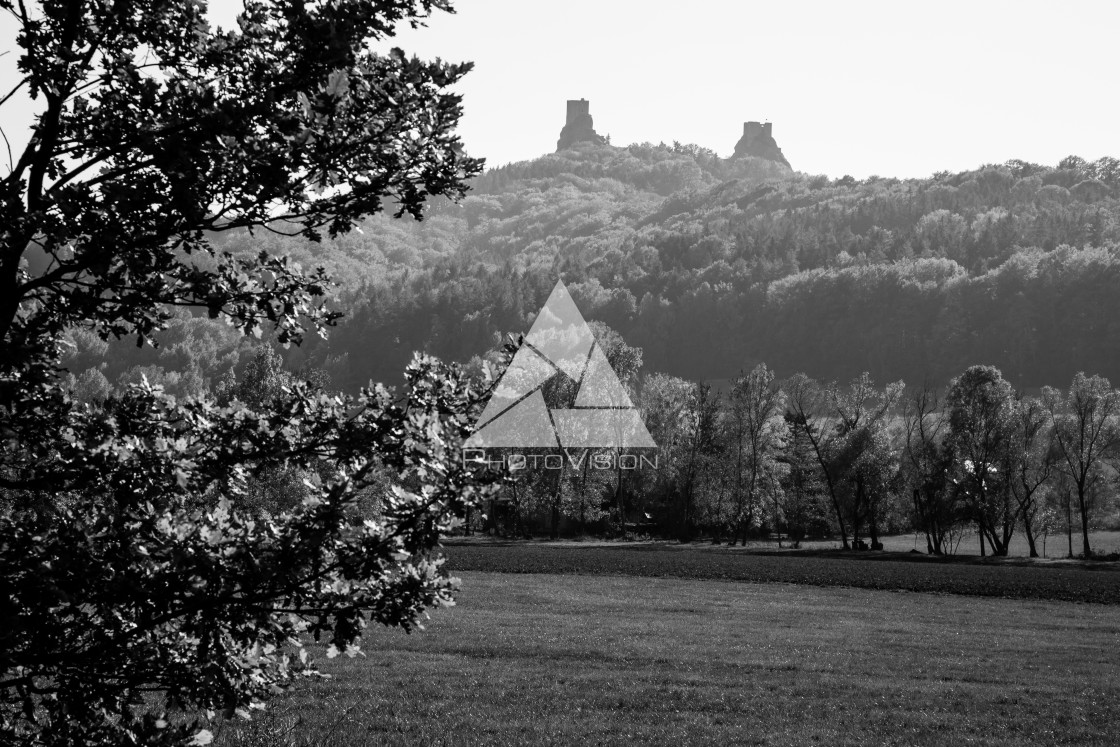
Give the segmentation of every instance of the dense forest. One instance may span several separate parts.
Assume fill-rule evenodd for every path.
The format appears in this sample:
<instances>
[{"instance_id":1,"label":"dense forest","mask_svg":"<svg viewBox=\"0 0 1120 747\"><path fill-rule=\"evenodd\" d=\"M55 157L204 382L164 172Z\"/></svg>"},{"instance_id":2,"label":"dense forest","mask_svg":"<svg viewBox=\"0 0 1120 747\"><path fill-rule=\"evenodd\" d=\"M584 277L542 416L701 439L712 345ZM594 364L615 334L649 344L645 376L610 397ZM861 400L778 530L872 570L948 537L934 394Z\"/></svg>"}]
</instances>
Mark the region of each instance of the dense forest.
<instances>
[{"instance_id":1,"label":"dense forest","mask_svg":"<svg viewBox=\"0 0 1120 747\"><path fill-rule=\"evenodd\" d=\"M584 143L560 153L489 170L476 178L463 202L433 201L423 221L379 215L347 235L318 243L265 231L220 237L230 253L286 252L305 267L324 266L337 283L334 305L346 314L329 338L285 353L290 370L311 366L327 371L336 387L351 391L371 380L394 383L416 349L463 363L494 348L505 333L525 332L558 276L563 277L586 318L602 321L644 352L646 369L695 380L726 380L764 360L783 377L799 371L824 380L847 380L866 370L878 379L946 384L954 374L977 361L997 365L1019 389L1069 380L1079 369L1120 377L1120 178L1120 160L1070 157L1053 167L1017 161L923 179L831 179L792 172L781 164L754 158L723 159L698 146L644 144L621 148ZM215 322L185 316L164 336L161 350L134 350L120 344L109 357L79 344L71 371L100 366L98 374L86 373L87 384L101 390L148 374L181 394L212 386L248 361L248 345Z\"/></svg>"}]
</instances>

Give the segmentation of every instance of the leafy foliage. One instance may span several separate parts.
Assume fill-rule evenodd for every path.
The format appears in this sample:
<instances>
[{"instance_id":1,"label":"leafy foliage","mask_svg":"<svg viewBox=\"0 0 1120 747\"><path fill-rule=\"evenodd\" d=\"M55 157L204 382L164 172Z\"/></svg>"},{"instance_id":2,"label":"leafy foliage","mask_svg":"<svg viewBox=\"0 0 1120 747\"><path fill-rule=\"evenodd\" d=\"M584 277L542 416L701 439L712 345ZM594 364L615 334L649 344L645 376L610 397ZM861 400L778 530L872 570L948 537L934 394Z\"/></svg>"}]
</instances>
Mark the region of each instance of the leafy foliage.
<instances>
[{"instance_id":1,"label":"leafy foliage","mask_svg":"<svg viewBox=\"0 0 1120 747\"><path fill-rule=\"evenodd\" d=\"M12 492L0 528L7 605L4 617L5 713L11 718L18 710L55 740L112 741L157 737L131 702L140 691L164 692L168 706L234 711L264 698L297 676L313 674L313 663L302 650L305 633L328 633L333 649L354 653L367 620L412 629L425 606L450 603L453 586L430 551L476 498L473 476L462 468L456 449L470 429L470 389L432 360L420 359L409 371L409 398L397 404L383 387L346 399L297 384L275 408L257 411L238 406L223 409L205 400L174 401L154 387L139 385L105 407L74 409L61 435L47 432L36 442L24 436L23 448L35 453L56 452L43 463L54 473L53 484L71 486L38 507L39 492ZM306 498L290 512L265 519L237 509L255 467L271 464L312 471L329 459L329 478L305 484ZM356 496L388 465L396 478L393 491L383 497L380 521L362 520L351 512Z\"/></svg>"},{"instance_id":2,"label":"leafy foliage","mask_svg":"<svg viewBox=\"0 0 1120 747\"><path fill-rule=\"evenodd\" d=\"M345 397L281 373L269 353L252 361L242 382L230 379L246 351L182 309L200 309L238 332L259 335L267 325L284 346L334 323L327 275L257 246L229 252L220 236L242 229L288 234L313 242L344 235L364 216L386 206L420 219L428 197L460 197L482 163L464 156L455 133L460 99L447 91L470 66L416 60L399 51L370 51L401 22L420 23L443 0L347 0L324 4L247 2L234 30L211 29L202 3L43 2L34 6L0 0L20 24L18 70L40 112L29 143L0 184L0 702L0 734L7 741L41 744L183 744L197 730L196 711L243 712L315 667L304 648L305 634L329 635L330 653L353 653L368 621L413 629L426 606L450 603L454 582L443 572L436 550L439 537L458 523L491 479L463 468L456 454L479 398L459 370L426 357L415 358L399 396L378 385ZM167 330L164 360L130 361L123 372L95 360L125 337L144 344ZM287 504L266 512L245 504L255 482L270 475L306 478ZM358 509L367 492L375 490L376 512L364 517ZM187 719L167 716L167 708L187 710ZM67 356L74 376L60 377Z\"/></svg>"}]
</instances>

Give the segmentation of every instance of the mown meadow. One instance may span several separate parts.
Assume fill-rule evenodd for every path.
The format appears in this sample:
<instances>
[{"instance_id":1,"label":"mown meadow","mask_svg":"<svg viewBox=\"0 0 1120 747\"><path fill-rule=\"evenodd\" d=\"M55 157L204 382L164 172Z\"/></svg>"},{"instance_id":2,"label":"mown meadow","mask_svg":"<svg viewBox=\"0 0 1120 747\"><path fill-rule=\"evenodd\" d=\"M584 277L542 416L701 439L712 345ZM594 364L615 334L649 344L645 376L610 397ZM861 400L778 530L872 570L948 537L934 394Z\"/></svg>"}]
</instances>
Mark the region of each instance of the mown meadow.
<instances>
[{"instance_id":1,"label":"mown meadow","mask_svg":"<svg viewBox=\"0 0 1120 747\"><path fill-rule=\"evenodd\" d=\"M617 743L798 745L803 744L1045 744L1114 745L1120 730L1120 614L1120 571L1112 564L1020 564L908 560L897 553L863 560L817 553L786 554L715 551L658 544L609 547L525 543L504 546L467 544L449 547L450 563L464 583L457 606L433 611L423 633L373 629L360 656L322 661L331 679L305 684L247 722L230 722L217 733L221 745L309 745L598 744Z\"/></svg>"}]
</instances>

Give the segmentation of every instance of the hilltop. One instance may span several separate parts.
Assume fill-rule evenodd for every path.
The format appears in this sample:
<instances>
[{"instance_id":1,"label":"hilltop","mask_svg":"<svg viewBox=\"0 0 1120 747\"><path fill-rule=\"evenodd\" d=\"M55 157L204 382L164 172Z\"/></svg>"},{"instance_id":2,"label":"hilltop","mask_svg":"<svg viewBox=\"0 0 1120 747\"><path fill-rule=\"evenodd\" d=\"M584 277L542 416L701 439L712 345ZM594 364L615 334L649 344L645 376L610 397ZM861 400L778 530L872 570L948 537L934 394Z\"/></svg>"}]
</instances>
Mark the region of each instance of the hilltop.
<instances>
[{"instance_id":1,"label":"hilltop","mask_svg":"<svg viewBox=\"0 0 1120 747\"><path fill-rule=\"evenodd\" d=\"M284 251L306 266L325 265L339 283L336 300L348 317L327 341L288 353L289 364L326 366L336 382L350 389L371 380L395 381L414 349L462 362L493 348L502 334L524 332L558 276L563 277L586 317L604 322L644 350L645 368L697 379L724 379L762 360L785 376L801 369L816 377L846 379L868 369L877 380L943 381L976 361L996 364L1019 387L1065 382L1080 368L1120 378L1120 171L1120 161L1108 157L1092 163L1071 156L1055 167L1016 161L920 179L828 177L797 172L780 162L751 155L725 158L697 145L642 143L621 148L590 140L532 160L486 170L461 204L433 201L422 222L379 215L338 240L314 244L271 235L230 236L224 247L234 251ZM125 350L105 372L110 382L130 365L159 365L158 354Z\"/></svg>"}]
</instances>

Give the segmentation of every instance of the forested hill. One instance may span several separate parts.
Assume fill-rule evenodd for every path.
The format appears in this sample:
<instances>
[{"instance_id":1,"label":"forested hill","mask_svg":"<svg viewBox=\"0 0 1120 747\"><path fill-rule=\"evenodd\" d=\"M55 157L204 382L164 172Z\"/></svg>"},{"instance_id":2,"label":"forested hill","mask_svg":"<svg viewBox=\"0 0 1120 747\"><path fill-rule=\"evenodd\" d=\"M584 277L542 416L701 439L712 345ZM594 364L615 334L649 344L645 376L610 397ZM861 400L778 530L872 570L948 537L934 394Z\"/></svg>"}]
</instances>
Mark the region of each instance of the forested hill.
<instances>
[{"instance_id":1,"label":"forested hill","mask_svg":"<svg viewBox=\"0 0 1120 747\"><path fill-rule=\"evenodd\" d=\"M604 322L645 351L645 368L695 379L724 379L762 360L783 376L802 370L817 378L846 380L867 369L875 379L943 383L972 363L994 363L1017 387L1063 384L1079 369L1120 379L1120 161L1109 158L1090 163L1073 156L1052 167L1017 161L917 180L830 178L794 173L783 165L755 158L723 159L697 146L636 145L625 148L584 144L572 150L490 170L477 179L463 204L436 203L422 223L379 216L342 238L317 245L266 235L230 237L227 249L288 251L306 266L325 265L341 284L337 301L348 317L328 342L306 346L289 362L325 364L337 384L350 389L371 379L395 382L414 349L463 362L492 348L500 333L525 331L558 276L563 277L586 317Z\"/></svg>"}]
</instances>

